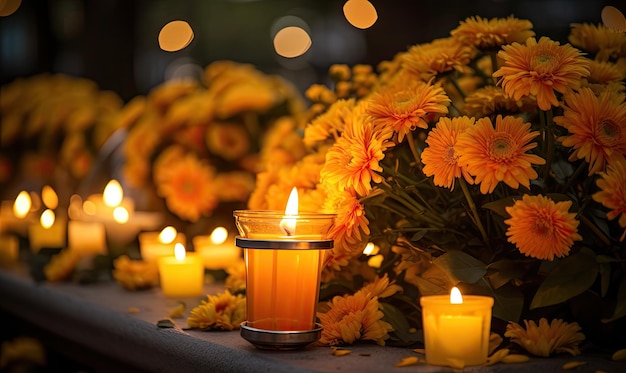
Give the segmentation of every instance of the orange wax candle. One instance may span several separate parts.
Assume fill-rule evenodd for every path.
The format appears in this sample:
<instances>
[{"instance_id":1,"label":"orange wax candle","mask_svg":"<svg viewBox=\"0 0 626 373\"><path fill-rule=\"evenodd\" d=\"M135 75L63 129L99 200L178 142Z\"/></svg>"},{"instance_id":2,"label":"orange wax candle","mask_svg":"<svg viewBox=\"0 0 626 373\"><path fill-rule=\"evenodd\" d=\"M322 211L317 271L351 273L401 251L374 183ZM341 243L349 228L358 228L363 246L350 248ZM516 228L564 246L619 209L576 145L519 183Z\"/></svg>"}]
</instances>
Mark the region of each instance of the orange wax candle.
<instances>
[{"instance_id":1,"label":"orange wax candle","mask_svg":"<svg viewBox=\"0 0 626 373\"><path fill-rule=\"evenodd\" d=\"M234 240L228 236L228 231L223 227L218 227L208 236L196 236L192 239L195 251L203 258L204 262L205 268L210 269L225 269L241 260L241 249L234 245Z\"/></svg>"},{"instance_id":2,"label":"orange wax candle","mask_svg":"<svg viewBox=\"0 0 626 373\"><path fill-rule=\"evenodd\" d=\"M422 308L424 336L425 342L426 360L428 364L446 366L451 366L456 368L471 365L480 365L485 363L487 359L491 321L492 306L494 302L493 298L484 296L462 296L457 288L453 288L451 295L435 296L424 296L419 300Z\"/></svg>"},{"instance_id":3,"label":"orange wax candle","mask_svg":"<svg viewBox=\"0 0 626 373\"><path fill-rule=\"evenodd\" d=\"M332 248L332 240L327 239L326 235L332 223L334 214L298 213L297 189L293 188L284 214L274 211L235 211L237 227L243 237L238 241L238 245L244 248L246 267L247 326L252 328L276 331L309 331L315 329L316 310L318 302L320 280L325 250Z\"/></svg>"},{"instance_id":4,"label":"orange wax candle","mask_svg":"<svg viewBox=\"0 0 626 373\"><path fill-rule=\"evenodd\" d=\"M193 253L186 253L184 246L178 242L175 247L175 256L162 256L158 258L158 262L160 278L160 285L164 295L170 297L195 297L203 294L204 271L203 261L198 256Z\"/></svg>"},{"instance_id":5,"label":"orange wax candle","mask_svg":"<svg viewBox=\"0 0 626 373\"><path fill-rule=\"evenodd\" d=\"M291 331L310 330L314 328L320 280L321 261L325 252L318 250L265 250L245 249L246 261L248 270L247 287L246 291L248 306L247 318L249 326L260 329Z\"/></svg>"}]
</instances>

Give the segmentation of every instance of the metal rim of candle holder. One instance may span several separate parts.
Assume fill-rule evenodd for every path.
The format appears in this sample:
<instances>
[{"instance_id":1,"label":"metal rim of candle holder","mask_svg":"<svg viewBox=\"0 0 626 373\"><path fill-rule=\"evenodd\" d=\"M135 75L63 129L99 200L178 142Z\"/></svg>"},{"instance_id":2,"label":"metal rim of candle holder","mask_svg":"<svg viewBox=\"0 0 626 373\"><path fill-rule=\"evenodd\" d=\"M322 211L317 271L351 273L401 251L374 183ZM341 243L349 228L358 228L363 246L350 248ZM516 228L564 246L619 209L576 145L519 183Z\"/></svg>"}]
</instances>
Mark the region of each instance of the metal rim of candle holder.
<instances>
[{"instance_id":1,"label":"metal rim of candle holder","mask_svg":"<svg viewBox=\"0 0 626 373\"><path fill-rule=\"evenodd\" d=\"M263 240L240 237L236 237L235 242L237 247L252 249L271 249L314 250L321 250L332 249L334 245L334 240L331 239L327 240Z\"/></svg>"},{"instance_id":2,"label":"metal rim of candle holder","mask_svg":"<svg viewBox=\"0 0 626 373\"><path fill-rule=\"evenodd\" d=\"M241 332L240 333L242 337L259 349L268 350L294 350L303 348L312 343L317 341L320 337L323 329L320 324L315 324L316 328L312 330L296 331L279 331L259 329L247 326L247 321L243 321L240 325Z\"/></svg>"}]
</instances>

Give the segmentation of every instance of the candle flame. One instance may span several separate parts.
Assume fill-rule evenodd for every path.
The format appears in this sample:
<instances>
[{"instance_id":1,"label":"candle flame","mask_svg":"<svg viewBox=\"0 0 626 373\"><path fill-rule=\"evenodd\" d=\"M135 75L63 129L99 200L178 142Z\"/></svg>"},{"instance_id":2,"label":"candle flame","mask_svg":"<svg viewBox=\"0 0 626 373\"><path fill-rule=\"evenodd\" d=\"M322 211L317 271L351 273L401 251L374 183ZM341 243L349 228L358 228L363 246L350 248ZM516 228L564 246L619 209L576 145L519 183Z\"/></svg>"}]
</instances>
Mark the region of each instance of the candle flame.
<instances>
[{"instance_id":1,"label":"candle flame","mask_svg":"<svg viewBox=\"0 0 626 373\"><path fill-rule=\"evenodd\" d=\"M123 191L120 184L117 180L113 179L109 181L104 190L103 199L105 204L110 207L114 207L119 205L123 199Z\"/></svg>"},{"instance_id":2,"label":"candle flame","mask_svg":"<svg viewBox=\"0 0 626 373\"><path fill-rule=\"evenodd\" d=\"M27 215L30 210L32 206L32 201L29 193L25 191L21 191L16 198L13 207L13 211L16 217L23 218Z\"/></svg>"},{"instance_id":3,"label":"candle flame","mask_svg":"<svg viewBox=\"0 0 626 373\"><path fill-rule=\"evenodd\" d=\"M379 247L374 244L373 242L369 242L366 246L364 250L363 249L363 254L369 256L378 254L379 250Z\"/></svg>"},{"instance_id":4,"label":"candle flame","mask_svg":"<svg viewBox=\"0 0 626 373\"><path fill-rule=\"evenodd\" d=\"M44 185L42 189L42 199L45 206L50 209L54 209L58 207L58 196L52 187L48 185Z\"/></svg>"},{"instance_id":5,"label":"candle flame","mask_svg":"<svg viewBox=\"0 0 626 373\"><path fill-rule=\"evenodd\" d=\"M219 245L225 242L228 237L228 232L226 228L222 227L218 227L213 230L213 231L210 236L210 240L212 244Z\"/></svg>"},{"instance_id":6,"label":"candle flame","mask_svg":"<svg viewBox=\"0 0 626 373\"><path fill-rule=\"evenodd\" d=\"M294 216L289 218L283 218L280 223L280 227L284 230L287 235L290 236L295 234L297 216L299 211L298 207L299 203L298 198L298 192L296 187L294 187L291 192L287 203L285 211L285 215Z\"/></svg>"},{"instance_id":7,"label":"candle flame","mask_svg":"<svg viewBox=\"0 0 626 373\"><path fill-rule=\"evenodd\" d=\"M129 220L129 213L128 211L125 207L119 206L113 210L113 217L116 222L120 224L124 224L128 222Z\"/></svg>"},{"instance_id":8,"label":"candle flame","mask_svg":"<svg viewBox=\"0 0 626 373\"><path fill-rule=\"evenodd\" d=\"M44 229L49 229L54 224L55 220L55 213L51 209L48 209L44 210L40 217L40 223Z\"/></svg>"},{"instance_id":9,"label":"candle flame","mask_svg":"<svg viewBox=\"0 0 626 373\"><path fill-rule=\"evenodd\" d=\"M463 300L462 295L460 291L457 287L453 287L451 290L450 296L450 300L451 304L462 304L463 302Z\"/></svg>"},{"instance_id":10,"label":"candle flame","mask_svg":"<svg viewBox=\"0 0 626 373\"><path fill-rule=\"evenodd\" d=\"M168 227L163 228L158 237L160 243L167 244L172 243L176 237L177 236L177 232L175 228L171 226L166 226Z\"/></svg>"},{"instance_id":11,"label":"candle flame","mask_svg":"<svg viewBox=\"0 0 626 373\"><path fill-rule=\"evenodd\" d=\"M180 243L176 243L174 249L174 253L177 260L181 261L185 259L186 255L186 251L184 245Z\"/></svg>"}]
</instances>

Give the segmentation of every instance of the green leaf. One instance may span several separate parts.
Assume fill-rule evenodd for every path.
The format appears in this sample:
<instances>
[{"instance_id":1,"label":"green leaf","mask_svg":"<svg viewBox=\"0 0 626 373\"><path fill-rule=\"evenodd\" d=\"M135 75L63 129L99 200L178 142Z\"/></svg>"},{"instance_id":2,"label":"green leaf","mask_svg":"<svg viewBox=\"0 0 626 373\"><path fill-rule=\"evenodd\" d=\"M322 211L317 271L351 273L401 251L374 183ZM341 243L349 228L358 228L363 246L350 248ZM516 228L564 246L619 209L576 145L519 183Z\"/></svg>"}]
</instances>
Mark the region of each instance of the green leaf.
<instances>
[{"instance_id":1,"label":"green leaf","mask_svg":"<svg viewBox=\"0 0 626 373\"><path fill-rule=\"evenodd\" d=\"M599 270L596 262L595 255L590 249L583 249L579 253L573 254L558 262L554 268L539 287L530 305L530 309L533 309L561 303L570 299L575 296L580 294L591 287L598 275Z\"/></svg>"},{"instance_id":2,"label":"green leaf","mask_svg":"<svg viewBox=\"0 0 626 373\"><path fill-rule=\"evenodd\" d=\"M408 331L412 328L411 327L407 320L405 315L396 307L388 303L381 302L380 305L382 309L384 315L383 320L388 322L392 325L393 329L393 334L397 337L402 341L408 344L414 343L419 341L420 334L416 332L412 333Z\"/></svg>"},{"instance_id":3,"label":"green leaf","mask_svg":"<svg viewBox=\"0 0 626 373\"><path fill-rule=\"evenodd\" d=\"M445 272L446 272L455 283L462 282L472 284L477 282L485 275L487 270L485 264L472 256L460 250L450 250L450 251L433 260L433 263L441 268Z\"/></svg>"},{"instance_id":4,"label":"green leaf","mask_svg":"<svg viewBox=\"0 0 626 373\"><path fill-rule=\"evenodd\" d=\"M486 203L482 205L482 207L493 211L499 215L505 218L509 218L510 216L506 211L505 207L513 205L516 199L520 199L515 197L508 197L495 201Z\"/></svg>"},{"instance_id":5,"label":"green leaf","mask_svg":"<svg viewBox=\"0 0 626 373\"><path fill-rule=\"evenodd\" d=\"M493 293L494 299L493 316L502 320L519 322L522 313L524 302L524 296L518 289L510 285L507 285L495 290Z\"/></svg>"},{"instance_id":6,"label":"green leaf","mask_svg":"<svg viewBox=\"0 0 626 373\"><path fill-rule=\"evenodd\" d=\"M515 261L507 259L503 259L492 263L487 266L488 272L487 276L492 286L497 289L503 286L513 279L522 277L524 273L519 264Z\"/></svg>"},{"instance_id":7,"label":"green leaf","mask_svg":"<svg viewBox=\"0 0 626 373\"><path fill-rule=\"evenodd\" d=\"M601 279L600 285L601 283L601 295L604 299L608 291L610 285L610 281L611 265L606 263L601 263L599 265L600 281Z\"/></svg>"},{"instance_id":8,"label":"green leaf","mask_svg":"<svg viewBox=\"0 0 626 373\"><path fill-rule=\"evenodd\" d=\"M613 314L610 318L600 320L604 323L608 323L614 321L618 319L626 316L626 277L622 279L622 280L619 286L617 297L617 302Z\"/></svg>"},{"instance_id":9,"label":"green leaf","mask_svg":"<svg viewBox=\"0 0 626 373\"><path fill-rule=\"evenodd\" d=\"M175 328L175 323L170 319L161 319L163 320L159 320L156 325L160 328Z\"/></svg>"}]
</instances>

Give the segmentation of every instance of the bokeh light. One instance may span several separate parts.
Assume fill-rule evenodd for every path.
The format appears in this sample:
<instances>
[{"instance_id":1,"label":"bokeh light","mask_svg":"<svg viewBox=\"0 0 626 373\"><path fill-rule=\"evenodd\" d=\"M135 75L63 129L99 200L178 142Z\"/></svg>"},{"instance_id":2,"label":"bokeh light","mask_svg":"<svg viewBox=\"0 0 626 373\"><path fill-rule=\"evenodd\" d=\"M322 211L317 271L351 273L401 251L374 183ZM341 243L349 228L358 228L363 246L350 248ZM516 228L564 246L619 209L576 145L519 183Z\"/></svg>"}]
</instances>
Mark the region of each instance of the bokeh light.
<instances>
[{"instance_id":1,"label":"bokeh light","mask_svg":"<svg viewBox=\"0 0 626 373\"><path fill-rule=\"evenodd\" d=\"M618 9L612 6L606 6L602 9L601 16L604 26L605 26L612 31L617 32L626 32L626 19L623 13Z\"/></svg>"},{"instance_id":2,"label":"bokeh light","mask_svg":"<svg viewBox=\"0 0 626 373\"><path fill-rule=\"evenodd\" d=\"M21 4L21 0L0 0L0 16L8 16L14 13L19 8Z\"/></svg>"},{"instance_id":3,"label":"bokeh light","mask_svg":"<svg viewBox=\"0 0 626 373\"><path fill-rule=\"evenodd\" d=\"M172 52L181 50L190 44L194 37L194 33L190 25L185 21L177 20L170 22L164 26L159 33L158 40L160 48L165 51Z\"/></svg>"},{"instance_id":4,"label":"bokeh light","mask_svg":"<svg viewBox=\"0 0 626 373\"><path fill-rule=\"evenodd\" d=\"M362 29L366 29L372 26L377 21L378 17L376 9L368 0L349 0L344 4L343 9L344 15L349 23L355 27Z\"/></svg>"},{"instance_id":5,"label":"bokeh light","mask_svg":"<svg viewBox=\"0 0 626 373\"><path fill-rule=\"evenodd\" d=\"M309 28L306 22L299 17L293 16L286 16L280 18L273 23L271 30L275 52L282 57L291 58L299 57L308 51L312 44Z\"/></svg>"}]
</instances>

